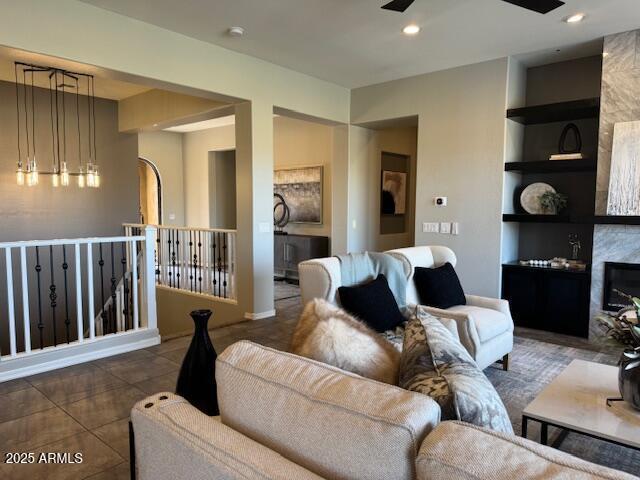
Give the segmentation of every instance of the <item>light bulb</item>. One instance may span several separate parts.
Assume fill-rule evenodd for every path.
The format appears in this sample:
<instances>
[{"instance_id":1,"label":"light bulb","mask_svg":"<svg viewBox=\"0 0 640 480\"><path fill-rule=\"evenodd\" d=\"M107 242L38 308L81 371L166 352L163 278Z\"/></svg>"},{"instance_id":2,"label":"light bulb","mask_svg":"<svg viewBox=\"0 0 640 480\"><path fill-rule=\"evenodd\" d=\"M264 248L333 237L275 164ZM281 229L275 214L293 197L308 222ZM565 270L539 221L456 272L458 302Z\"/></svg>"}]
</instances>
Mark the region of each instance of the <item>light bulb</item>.
<instances>
[{"instance_id":1,"label":"light bulb","mask_svg":"<svg viewBox=\"0 0 640 480\"><path fill-rule=\"evenodd\" d=\"M60 178L61 176L61 185L64 186L68 186L69 184L69 172L65 161L64 163L63 161Z\"/></svg>"},{"instance_id":2,"label":"light bulb","mask_svg":"<svg viewBox=\"0 0 640 480\"><path fill-rule=\"evenodd\" d=\"M82 167L79 168L78 181L78 187L80 188L84 188L85 186L85 177L84 172Z\"/></svg>"},{"instance_id":3,"label":"light bulb","mask_svg":"<svg viewBox=\"0 0 640 480\"><path fill-rule=\"evenodd\" d=\"M60 175L56 172L55 171L52 175L52 186L54 187L58 187L60 184Z\"/></svg>"},{"instance_id":4,"label":"light bulb","mask_svg":"<svg viewBox=\"0 0 640 480\"><path fill-rule=\"evenodd\" d=\"M22 186L25 184L25 174L22 168L22 165L19 165L17 170L16 173L16 177L17 185Z\"/></svg>"},{"instance_id":5,"label":"light bulb","mask_svg":"<svg viewBox=\"0 0 640 480\"><path fill-rule=\"evenodd\" d=\"M34 157L32 164L30 175L31 175L31 186L36 185L39 183L39 175L36 162Z\"/></svg>"},{"instance_id":6,"label":"light bulb","mask_svg":"<svg viewBox=\"0 0 640 480\"><path fill-rule=\"evenodd\" d=\"M98 167L96 166L94 169L94 182L93 187L98 188L100 187L100 176L98 171Z\"/></svg>"}]
</instances>

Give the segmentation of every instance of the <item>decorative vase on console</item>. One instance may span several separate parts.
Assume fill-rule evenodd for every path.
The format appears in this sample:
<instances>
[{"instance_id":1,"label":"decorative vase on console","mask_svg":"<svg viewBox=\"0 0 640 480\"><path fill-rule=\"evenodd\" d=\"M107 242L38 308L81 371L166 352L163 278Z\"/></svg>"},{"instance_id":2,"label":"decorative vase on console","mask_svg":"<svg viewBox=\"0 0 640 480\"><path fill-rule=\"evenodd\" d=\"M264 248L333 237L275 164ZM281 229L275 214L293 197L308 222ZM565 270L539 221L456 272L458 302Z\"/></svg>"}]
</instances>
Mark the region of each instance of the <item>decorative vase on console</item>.
<instances>
[{"instance_id":1,"label":"decorative vase on console","mask_svg":"<svg viewBox=\"0 0 640 480\"><path fill-rule=\"evenodd\" d=\"M212 314L212 310L195 310L190 313L195 325L195 329L193 337L181 367L176 388L176 393L184 398L201 411L210 416L219 415L217 396L217 387L215 377L215 364L217 356L208 333L208 321Z\"/></svg>"},{"instance_id":2,"label":"decorative vase on console","mask_svg":"<svg viewBox=\"0 0 640 480\"><path fill-rule=\"evenodd\" d=\"M603 313L595 319L606 329L606 335L627 346L620 357L618 381L620 394L623 400L636 409L640 410L640 326L639 322L640 316L640 298L631 296L619 291L615 290L618 295L631 301L632 305L624 308L615 314ZM608 403L613 400L620 399L609 399Z\"/></svg>"}]
</instances>

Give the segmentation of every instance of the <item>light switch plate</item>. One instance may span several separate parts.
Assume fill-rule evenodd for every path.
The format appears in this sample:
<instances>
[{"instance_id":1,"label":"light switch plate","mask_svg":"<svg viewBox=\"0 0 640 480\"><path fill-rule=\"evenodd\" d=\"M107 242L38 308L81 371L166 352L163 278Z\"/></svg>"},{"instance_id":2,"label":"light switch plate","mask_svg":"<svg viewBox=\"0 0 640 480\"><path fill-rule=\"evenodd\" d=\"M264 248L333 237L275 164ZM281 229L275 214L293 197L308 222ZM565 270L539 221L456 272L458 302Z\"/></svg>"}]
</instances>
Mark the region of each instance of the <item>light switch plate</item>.
<instances>
[{"instance_id":1,"label":"light switch plate","mask_svg":"<svg viewBox=\"0 0 640 480\"><path fill-rule=\"evenodd\" d=\"M450 234L451 232L451 223L447 222L444 222L440 223L440 233L445 234Z\"/></svg>"},{"instance_id":2,"label":"light switch plate","mask_svg":"<svg viewBox=\"0 0 640 480\"><path fill-rule=\"evenodd\" d=\"M423 233L439 233L439 224L434 222L427 222L423 223Z\"/></svg>"},{"instance_id":3,"label":"light switch plate","mask_svg":"<svg viewBox=\"0 0 640 480\"><path fill-rule=\"evenodd\" d=\"M454 235L459 235L460 231L459 224L458 222L453 222L451 225L451 234Z\"/></svg>"}]
</instances>

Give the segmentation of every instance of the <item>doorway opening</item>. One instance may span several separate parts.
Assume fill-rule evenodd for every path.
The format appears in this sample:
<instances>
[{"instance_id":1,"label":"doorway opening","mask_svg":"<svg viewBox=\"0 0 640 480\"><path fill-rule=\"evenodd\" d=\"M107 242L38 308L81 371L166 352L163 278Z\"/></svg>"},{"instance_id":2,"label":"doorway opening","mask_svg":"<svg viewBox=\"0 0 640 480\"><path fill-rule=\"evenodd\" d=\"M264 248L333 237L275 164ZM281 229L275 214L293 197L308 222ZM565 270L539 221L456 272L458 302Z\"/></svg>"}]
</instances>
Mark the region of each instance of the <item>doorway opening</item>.
<instances>
[{"instance_id":1,"label":"doorway opening","mask_svg":"<svg viewBox=\"0 0 640 480\"><path fill-rule=\"evenodd\" d=\"M140 224L146 224L158 225L162 224L162 187L160 175L158 169L152 162L145 158L139 157L138 162L139 190L140 194L139 199L139 208Z\"/></svg>"},{"instance_id":2,"label":"doorway opening","mask_svg":"<svg viewBox=\"0 0 640 480\"><path fill-rule=\"evenodd\" d=\"M236 154L235 149L231 150L211 151L208 153L209 181L209 222L210 228L229 229L236 229Z\"/></svg>"}]
</instances>

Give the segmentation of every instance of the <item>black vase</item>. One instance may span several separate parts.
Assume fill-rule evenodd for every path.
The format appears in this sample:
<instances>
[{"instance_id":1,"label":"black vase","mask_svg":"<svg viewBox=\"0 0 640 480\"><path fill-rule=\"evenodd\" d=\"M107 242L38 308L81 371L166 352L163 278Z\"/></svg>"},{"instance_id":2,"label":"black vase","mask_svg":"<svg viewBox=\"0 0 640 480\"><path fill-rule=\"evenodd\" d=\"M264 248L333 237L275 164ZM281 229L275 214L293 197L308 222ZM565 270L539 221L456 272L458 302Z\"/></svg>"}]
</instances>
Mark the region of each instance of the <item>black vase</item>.
<instances>
[{"instance_id":1,"label":"black vase","mask_svg":"<svg viewBox=\"0 0 640 480\"><path fill-rule=\"evenodd\" d=\"M211 310L195 310L190 313L195 325L195 331L189 348L182 363L176 387L176 393L183 397L202 412L210 416L220 415L217 398L217 387L215 377L215 363L217 355L209 337L207 325L212 312Z\"/></svg>"},{"instance_id":2,"label":"black vase","mask_svg":"<svg viewBox=\"0 0 640 480\"><path fill-rule=\"evenodd\" d=\"M619 375L619 387L620 393L624 400L635 408L640 410L640 353L633 350L626 350L622 355L620 360Z\"/></svg>"}]
</instances>

